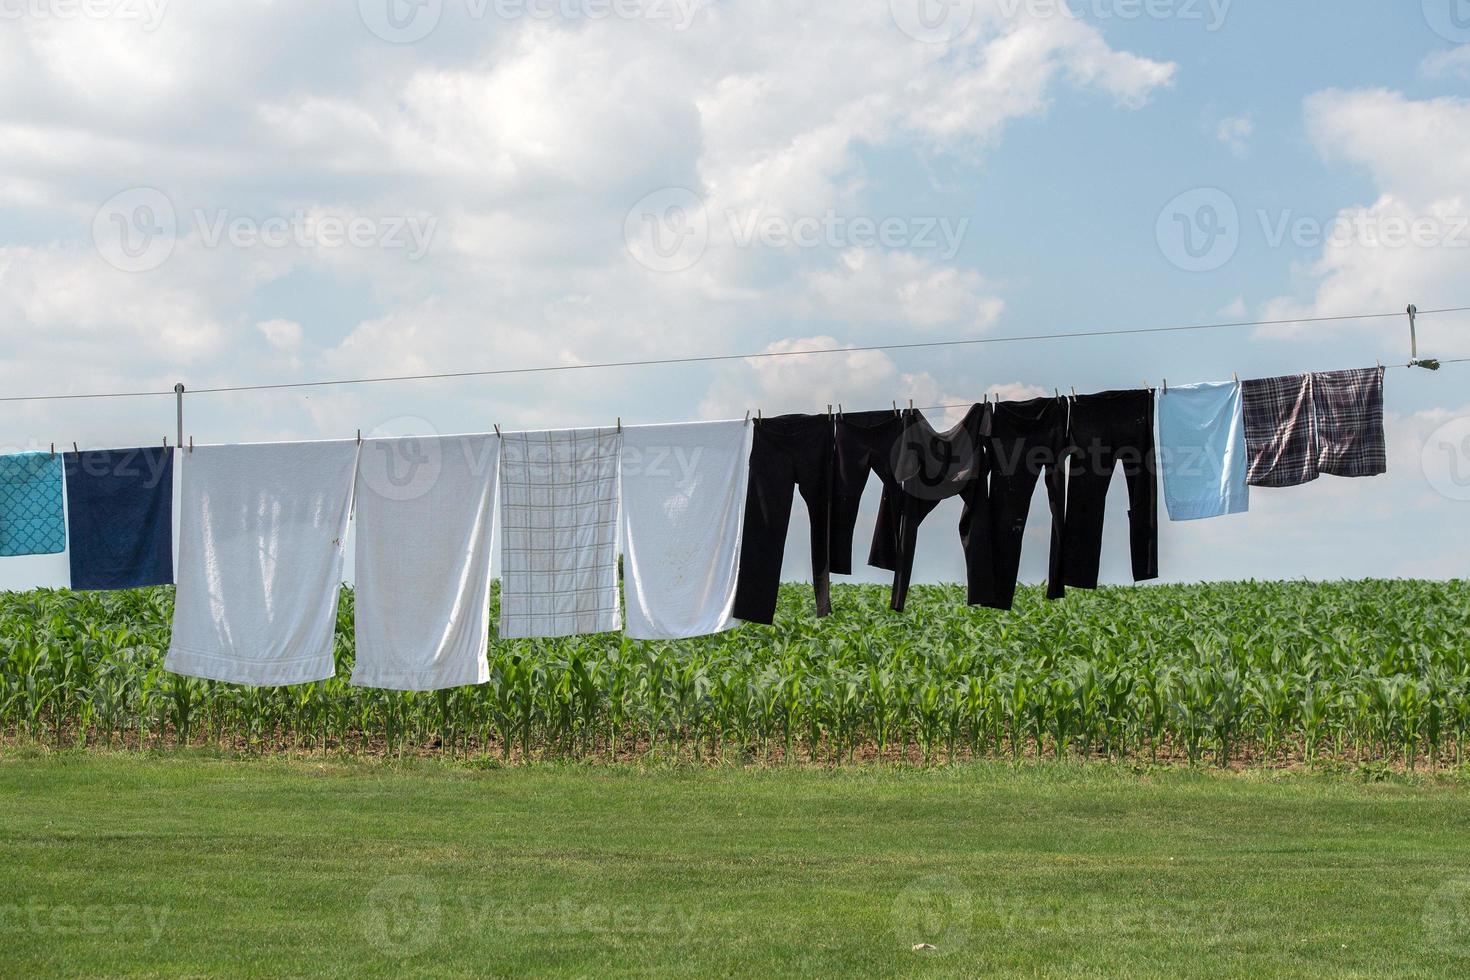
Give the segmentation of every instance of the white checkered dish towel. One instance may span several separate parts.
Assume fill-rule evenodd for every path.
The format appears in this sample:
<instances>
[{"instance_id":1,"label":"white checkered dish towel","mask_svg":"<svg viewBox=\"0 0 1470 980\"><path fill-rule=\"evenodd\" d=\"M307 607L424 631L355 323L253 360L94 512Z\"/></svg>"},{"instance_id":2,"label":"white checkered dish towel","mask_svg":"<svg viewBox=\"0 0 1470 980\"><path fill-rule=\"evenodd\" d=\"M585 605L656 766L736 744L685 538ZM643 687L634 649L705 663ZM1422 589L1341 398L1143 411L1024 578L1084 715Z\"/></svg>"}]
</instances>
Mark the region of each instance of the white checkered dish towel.
<instances>
[{"instance_id":1,"label":"white checkered dish towel","mask_svg":"<svg viewBox=\"0 0 1470 980\"><path fill-rule=\"evenodd\" d=\"M617 428L505 433L502 442L500 481L502 551L500 637L505 638L552 637L616 631L622 628L616 568L618 545L618 468L623 436Z\"/></svg>"}]
</instances>

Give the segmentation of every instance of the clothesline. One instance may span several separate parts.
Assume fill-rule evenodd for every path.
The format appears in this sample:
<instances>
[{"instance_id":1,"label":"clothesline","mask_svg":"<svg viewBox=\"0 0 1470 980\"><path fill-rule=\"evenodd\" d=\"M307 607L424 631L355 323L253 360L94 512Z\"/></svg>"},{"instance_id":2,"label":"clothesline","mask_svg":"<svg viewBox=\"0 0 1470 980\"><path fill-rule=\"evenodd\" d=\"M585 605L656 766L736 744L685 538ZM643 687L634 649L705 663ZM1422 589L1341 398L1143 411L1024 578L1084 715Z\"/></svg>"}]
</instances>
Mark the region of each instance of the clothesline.
<instances>
[{"instance_id":1,"label":"clothesline","mask_svg":"<svg viewBox=\"0 0 1470 980\"><path fill-rule=\"evenodd\" d=\"M1095 330L901 343L732 354L693 355L680 357L537 366L423 374L246 385L233 385L188 389L181 384L170 390L157 390L14 396L0 396L0 402L11 402L163 396L189 394L207 394L481 377L731 361L836 354L840 354L1139 335L1402 317L1405 313L1390 312L1226 322L1108 330ZM1415 310L1416 316L1470 312L1470 306ZM1441 361L1441 363L1463 363L1470 358Z\"/></svg>"},{"instance_id":2,"label":"clothesline","mask_svg":"<svg viewBox=\"0 0 1470 980\"><path fill-rule=\"evenodd\" d=\"M801 493L810 527L813 595L818 616L831 612L830 577L852 574L859 510L871 475L883 485L867 565L893 572L891 609L902 612L913 575L919 525L945 499L960 498L967 605L1005 611L1013 604L1033 491L1044 484L1052 523L1047 596L1098 587L1108 486L1119 468L1127 485L1130 559L1135 582L1157 578L1160 492L1172 521L1197 520L1247 511L1250 487L1289 487L1327 476L1368 477L1386 472L1382 368L973 404L959 425L940 431L915 410L797 415L714 422L446 436L200 446L184 455L167 447L0 455L0 555L68 554L73 588L109 589L176 584L167 670L191 676L254 685L304 684L334 675L338 593L349 530L356 534L355 684L406 690L436 690L486 681L492 527L500 529L500 640L625 631L631 638L677 640L773 621L795 495ZM174 466L185 459L178 499L178 563L173 563Z\"/></svg>"}]
</instances>

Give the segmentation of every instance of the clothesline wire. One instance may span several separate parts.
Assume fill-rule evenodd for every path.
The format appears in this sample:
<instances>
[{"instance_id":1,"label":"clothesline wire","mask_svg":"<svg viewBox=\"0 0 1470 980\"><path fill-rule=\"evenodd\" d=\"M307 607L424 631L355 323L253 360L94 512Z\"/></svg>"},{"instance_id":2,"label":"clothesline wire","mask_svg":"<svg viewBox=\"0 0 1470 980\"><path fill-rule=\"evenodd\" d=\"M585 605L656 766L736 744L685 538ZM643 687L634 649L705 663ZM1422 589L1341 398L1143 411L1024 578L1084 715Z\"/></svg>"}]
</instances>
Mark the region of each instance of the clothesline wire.
<instances>
[{"instance_id":1,"label":"clothesline wire","mask_svg":"<svg viewBox=\"0 0 1470 980\"><path fill-rule=\"evenodd\" d=\"M1165 326L989 337L785 351L767 351L754 353L699 355L680 357L453 372L251 385L235 385L191 389L187 394L204 394L450 379L573 371L779 358L784 357L940 348L994 344L1201 331L1237 328L1404 317L1404 312L1393 312ZM178 394L175 390L155 391L104 392L23 396L0 396L0 402L46 401L81 399L172 396ZM1415 311L1418 316L1470 312L1470 306ZM1470 358L1440 361L1444 363L1459 363Z\"/></svg>"}]
</instances>

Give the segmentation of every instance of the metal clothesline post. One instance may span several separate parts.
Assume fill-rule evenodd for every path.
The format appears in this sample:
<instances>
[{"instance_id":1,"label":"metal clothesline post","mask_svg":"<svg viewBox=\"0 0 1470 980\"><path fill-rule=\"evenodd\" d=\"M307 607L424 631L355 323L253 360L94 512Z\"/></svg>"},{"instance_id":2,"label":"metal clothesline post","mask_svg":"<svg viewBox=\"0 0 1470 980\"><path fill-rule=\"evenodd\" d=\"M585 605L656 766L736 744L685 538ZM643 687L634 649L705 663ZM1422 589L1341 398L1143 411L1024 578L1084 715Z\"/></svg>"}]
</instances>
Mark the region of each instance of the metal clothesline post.
<instances>
[{"instance_id":1,"label":"metal clothesline post","mask_svg":"<svg viewBox=\"0 0 1470 980\"><path fill-rule=\"evenodd\" d=\"M174 391L176 396L176 408L177 430L176 446L183 448L183 398L185 390L185 386L182 382L178 382L174 387Z\"/></svg>"}]
</instances>

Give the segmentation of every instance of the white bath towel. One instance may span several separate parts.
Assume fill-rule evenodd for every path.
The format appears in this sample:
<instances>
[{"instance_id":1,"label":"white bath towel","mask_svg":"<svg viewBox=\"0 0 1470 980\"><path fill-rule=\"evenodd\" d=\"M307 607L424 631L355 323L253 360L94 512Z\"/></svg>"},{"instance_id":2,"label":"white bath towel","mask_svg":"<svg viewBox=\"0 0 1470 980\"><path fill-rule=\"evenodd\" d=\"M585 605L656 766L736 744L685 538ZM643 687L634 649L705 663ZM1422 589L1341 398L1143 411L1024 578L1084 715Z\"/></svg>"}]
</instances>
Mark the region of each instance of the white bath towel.
<instances>
[{"instance_id":1,"label":"white bath towel","mask_svg":"<svg viewBox=\"0 0 1470 980\"><path fill-rule=\"evenodd\" d=\"M165 668L180 674L262 686L290 685L329 678L334 674L333 644L344 551L358 451L356 440L341 441L217 446L202 446L182 453L181 525L173 631Z\"/></svg>"},{"instance_id":2,"label":"white bath towel","mask_svg":"<svg viewBox=\"0 0 1470 980\"><path fill-rule=\"evenodd\" d=\"M500 440L494 435L467 436L372 439L364 441L358 466L354 568L356 658L351 680L354 685L401 690L424 691L484 683L490 678L487 663L491 536Z\"/></svg>"},{"instance_id":3,"label":"white bath towel","mask_svg":"<svg viewBox=\"0 0 1470 980\"><path fill-rule=\"evenodd\" d=\"M622 506L624 517L624 570L628 636L639 639L674 639L707 635L736 626L732 616L747 476L750 426L741 421L629 427L625 429L621 469Z\"/></svg>"},{"instance_id":4,"label":"white bath towel","mask_svg":"<svg viewBox=\"0 0 1470 980\"><path fill-rule=\"evenodd\" d=\"M618 518L617 473L622 433L615 429L505 433L502 443L501 476L502 571L500 633L503 638L563 636L619 630L621 623L616 576Z\"/></svg>"}]
</instances>

